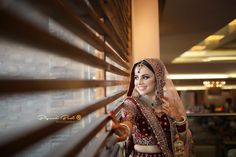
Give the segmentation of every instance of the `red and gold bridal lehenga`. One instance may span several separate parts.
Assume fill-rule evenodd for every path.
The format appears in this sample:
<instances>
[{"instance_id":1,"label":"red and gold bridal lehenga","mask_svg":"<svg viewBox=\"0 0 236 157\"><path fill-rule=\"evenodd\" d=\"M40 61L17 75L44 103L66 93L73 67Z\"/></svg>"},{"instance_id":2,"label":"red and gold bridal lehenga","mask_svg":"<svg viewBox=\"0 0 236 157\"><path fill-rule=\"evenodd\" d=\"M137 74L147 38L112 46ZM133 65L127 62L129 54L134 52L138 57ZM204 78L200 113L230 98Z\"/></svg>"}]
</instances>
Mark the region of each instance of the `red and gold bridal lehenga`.
<instances>
[{"instance_id":1,"label":"red and gold bridal lehenga","mask_svg":"<svg viewBox=\"0 0 236 157\"><path fill-rule=\"evenodd\" d=\"M122 118L124 121L129 120L133 125L132 134L126 142L125 154L128 157L131 153L133 157L175 157L174 141L176 140L176 133L186 133L185 148L185 157L189 156L188 152L191 139L191 134L187 126L189 124L185 123L180 125L176 125L175 120L162 112L158 113L147 103L140 98L140 96L134 96L135 91L134 86L134 68L137 64L141 64L139 62L134 65L131 74L131 79L127 98L124 101L124 105L122 113ZM157 86L157 91L156 95L157 101L161 104L160 98L164 96L168 98L170 105L176 105L176 106L181 114L186 117L186 114L182 102L179 97L175 89L171 80L167 78L167 72L164 66L160 60L156 59L144 59L152 68L154 72L156 78ZM155 153L140 152L134 149L134 145L150 146L157 145L160 151L161 152Z\"/></svg>"}]
</instances>

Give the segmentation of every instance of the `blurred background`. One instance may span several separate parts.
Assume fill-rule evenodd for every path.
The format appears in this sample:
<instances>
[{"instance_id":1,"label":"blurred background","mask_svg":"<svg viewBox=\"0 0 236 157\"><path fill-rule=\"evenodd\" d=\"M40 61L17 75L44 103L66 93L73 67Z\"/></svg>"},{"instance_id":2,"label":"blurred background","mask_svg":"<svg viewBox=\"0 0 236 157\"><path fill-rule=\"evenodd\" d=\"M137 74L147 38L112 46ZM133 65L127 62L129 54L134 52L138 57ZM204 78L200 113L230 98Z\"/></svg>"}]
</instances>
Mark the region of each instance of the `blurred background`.
<instances>
[{"instance_id":1,"label":"blurred background","mask_svg":"<svg viewBox=\"0 0 236 157\"><path fill-rule=\"evenodd\" d=\"M228 1L213 0L199 1L192 0L172 1L160 1L160 57L165 63L183 100L187 110L190 122L190 127L193 132L194 142L194 150L196 156L236 156L235 152L236 144L236 120L235 116L236 108L236 56L236 12L234 8L236 4L234 0Z\"/></svg>"},{"instance_id":2,"label":"blurred background","mask_svg":"<svg viewBox=\"0 0 236 157\"><path fill-rule=\"evenodd\" d=\"M115 144L115 139L111 130L109 112L113 111L119 115L127 89L130 69L133 63L141 58L152 57L160 58L164 62L171 77L185 105L189 121L189 126L193 134L193 145L191 157L236 157L236 19L235 0L129 0L53 0L45 1L23 0L0 0L0 140L0 156L38 157L47 156L54 157L64 156L68 157L77 156L95 157L119 156L120 145Z\"/></svg>"}]
</instances>

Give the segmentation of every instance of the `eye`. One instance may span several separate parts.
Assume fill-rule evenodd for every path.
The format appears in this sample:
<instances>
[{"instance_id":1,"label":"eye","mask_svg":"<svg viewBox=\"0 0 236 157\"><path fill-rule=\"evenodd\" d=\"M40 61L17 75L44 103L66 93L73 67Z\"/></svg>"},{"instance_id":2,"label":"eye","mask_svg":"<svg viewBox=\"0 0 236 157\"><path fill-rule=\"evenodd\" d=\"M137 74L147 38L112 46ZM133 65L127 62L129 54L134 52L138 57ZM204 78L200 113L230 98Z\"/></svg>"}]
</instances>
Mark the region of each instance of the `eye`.
<instances>
[{"instance_id":1,"label":"eye","mask_svg":"<svg viewBox=\"0 0 236 157\"><path fill-rule=\"evenodd\" d=\"M145 75L141 77L144 79L142 80L146 80L150 78L150 76Z\"/></svg>"},{"instance_id":2,"label":"eye","mask_svg":"<svg viewBox=\"0 0 236 157\"><path fill-rule=\"evenodd\" d=\"M136 80L138 80L138 76L135 75L134 78Z\"/></svg>"}]
</instances>

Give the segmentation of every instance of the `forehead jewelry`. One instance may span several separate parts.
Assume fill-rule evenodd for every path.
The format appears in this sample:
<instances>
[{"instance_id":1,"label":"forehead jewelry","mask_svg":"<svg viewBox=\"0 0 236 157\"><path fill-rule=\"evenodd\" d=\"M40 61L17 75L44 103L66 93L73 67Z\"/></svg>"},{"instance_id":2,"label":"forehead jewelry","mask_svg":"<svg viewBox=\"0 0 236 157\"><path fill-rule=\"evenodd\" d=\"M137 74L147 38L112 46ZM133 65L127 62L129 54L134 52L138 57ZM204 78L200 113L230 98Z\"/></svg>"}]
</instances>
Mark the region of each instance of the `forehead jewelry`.
<instances>
[{"instance_id":1,"label":"forehead jewelry","mask_svg":"<svg viewBox=\"0 0 236 157\"><path fill-rule=\"evenodd\" d=\"M142 70L143 65L142 61L141 63L139 63L137 67L138 69L138 71L136 72L140 73L141 68Z\"/></svg>"}]
</instances>

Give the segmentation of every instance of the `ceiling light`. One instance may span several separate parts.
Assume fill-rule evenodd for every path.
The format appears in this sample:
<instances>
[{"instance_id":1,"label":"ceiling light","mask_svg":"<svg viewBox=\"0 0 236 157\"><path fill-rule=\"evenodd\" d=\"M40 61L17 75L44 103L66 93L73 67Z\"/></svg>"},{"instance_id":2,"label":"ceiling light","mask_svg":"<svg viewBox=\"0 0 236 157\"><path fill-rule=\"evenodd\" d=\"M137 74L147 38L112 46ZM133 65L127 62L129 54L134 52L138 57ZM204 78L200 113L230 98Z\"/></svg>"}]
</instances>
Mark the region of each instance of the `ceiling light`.
<instances>
[{"instance_id":1,"label":"ceiling light","mask_svg":"<svg viewBox=\"0 0 236 157\"><path fill-rule=\"evenodd\" d=\"M228 74L229 77L232 78L236 78L236 73L232 73Z\"/></svg>"},{"instance_id":2,"label":"ceiling light","mask_svg":"<svg viewBox=\"0 0 236 157\"><path fill-rule=\"evenodd\" d=\"M235 19L228 24L230 26L236 26L236 19Z\"/></svg>"},{"instance_id":3,"label":"ceiling light","mask_svg":"<svg viewBox=\"0 0 236 157\"><path fill-rule=\"evenodd\" d=\"M182 54L181 57L201 57L206 55L206 51L197 51L199 52L193 51L184 51L186 52Z\"/></svg>"},{"instance_id":4,"label":"ceiling light","mask_svg":"<svg viewBox=\"0 0 236 157\"><path fill-rule=\"evenodd\" d=\"M227 85L222 88L224 89L236 89L236 85L232 85L228 86Z\"/></svg>"},{"instance_id":5,"label":"ceiling light","mask_svg":"<svg viewBox=\"0 0 236 157\"><path fill-rule=\"evenodd\" d=\"M176 86L176 90L180 91L184 91L195 90L193 91L200 90L205 90L205 87L203 86Z\"/></svg>"},{"instance_id":6,"label":"ceiling light","mask_svg":"<svg viewBox=\"0 0 236 157\"><path fill-rule=\"evenodd\" d=\"M210 62L212 60L207 59L209 58L205 58L201 60L204 62Z\"/></svg>"},{"instance_id":7,"label":"ceiling light","mask_svg":"<svg viewBox=\"0 0 236 157\"><path fill-rule=\"evenodd\" d=\"M170 74L170 78L174 80L183 79L215 79L224 78L228 78L228 75L226 74Z\"/></svg>"},{"instance_id":8,"label":"ceiling light","mask_svg":"<svg viewBox=\"0 0 236 157\"><path fill-rule=\"evenodd\" d=\"M194 51L200 51L204 49L205 49L206 46L202 45L195 45L197 46L194 46L189 50Z\"/></svg>"},{"instance_id":9,"label":"ceiling light","mask_svg":"<svg viewBox=\"0 0 236 157\"><path fill-rule=\"evenodd\" d=\"M204 86L208 88L221 88L227 83L224 81L203 81Z\"/></svg>"},{"instance_id":10,"label":"ceiling light","mask_svg":"<svg viewBox=\"0 0 236 157\"><path fill-rule=\"evenodd\" d=\"M201 90L206 90L205 86L201 85L203 86L197 85L193 86L176 86L176 90L181 91L185 91L194 90L192 91ZM236 85L226 85L222 87L223 90L236 89Z\"/></svg>"},{"instance_id":11,"label":"ceiling light","mask_svg":"<svg viewBox=\"0 0 236 157\"><path fill-rule=\"evenodd\" d=\"M235 31L236 29L236 19L235 19L229 23L228 26L228 32L231 33Z\"/></svg>"},{"instance_id":12,"label":"ceiling light","mask_svg":"<svg viewBox=\"0 0 236 157\"><path fill-rule=\"evenodd\" d=\"M208 56L207 61L220 61L223 60L221 61L230 60L236 60L236 57L232 57L231 55L231 57L229 56L227 57L209 57Z\"/></svg>"},{"instance_id":13,"label":"ceiling light","mask_svg":"<svg viewBox=\"0 0 236 157\"><path fill-rule=\"evenodd\" d=\"M201 61L201 55L200 58L197 56L196 57L191 55L188 56L190 57L183 56L185 57L180 57L176 58L171 62L174 63L195 63Z\"/></svg>"},{"instance_id":14,"label":"ceiling light","mask_svg":"<svg viewBox=\"0 0 236 157\"><path fill-rule=\"evenodd\" d=\"M207 44L211 43L213 43L217 42L223 38L224 38L224 35L212 35L208 37L204 40Z\"/></svg>"}]
</instances>

